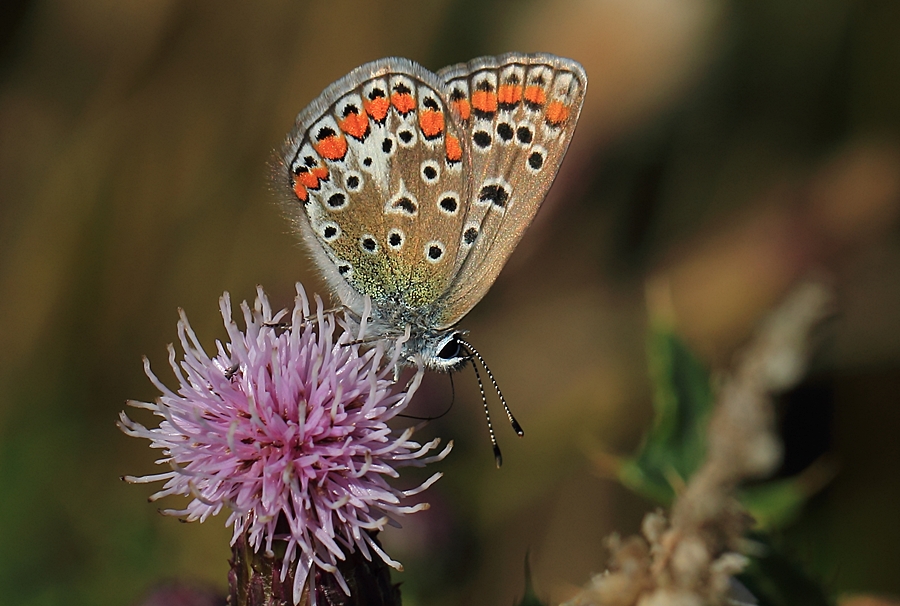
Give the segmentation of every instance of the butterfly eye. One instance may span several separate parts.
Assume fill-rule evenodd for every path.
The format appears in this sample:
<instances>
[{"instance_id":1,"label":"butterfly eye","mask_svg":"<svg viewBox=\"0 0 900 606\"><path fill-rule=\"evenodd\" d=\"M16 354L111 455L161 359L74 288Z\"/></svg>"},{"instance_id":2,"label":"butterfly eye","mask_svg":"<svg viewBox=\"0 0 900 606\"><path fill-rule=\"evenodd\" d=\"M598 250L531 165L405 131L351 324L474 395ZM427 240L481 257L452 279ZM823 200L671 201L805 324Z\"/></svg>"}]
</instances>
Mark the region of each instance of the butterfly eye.
<instances>
[{"instance_id":1,"label":"butterfly eye","mask_svg":"<svg viewBox=\"0 0 900 606\"><path fill-rule=\"evenodd\" d=\"M461 345L455 336L446 342L437 354L437 357L444 360L452 360L460 357L461 351Z\"/></svg>"}]
</instances>

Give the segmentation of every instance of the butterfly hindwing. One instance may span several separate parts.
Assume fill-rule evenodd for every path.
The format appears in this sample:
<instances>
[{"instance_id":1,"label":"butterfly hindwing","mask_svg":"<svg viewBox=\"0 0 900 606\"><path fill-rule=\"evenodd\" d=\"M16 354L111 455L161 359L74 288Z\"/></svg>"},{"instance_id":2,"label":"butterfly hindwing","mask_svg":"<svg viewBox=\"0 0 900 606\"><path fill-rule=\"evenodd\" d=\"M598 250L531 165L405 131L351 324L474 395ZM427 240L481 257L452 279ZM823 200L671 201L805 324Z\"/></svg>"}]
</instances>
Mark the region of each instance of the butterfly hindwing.
<instances>
[{"instance_id":1,"label":"butterfly hindwing","mask_svg":"<svg viewBox=\"0 0 900 606\"><path fill-rule=\"evenodd\" d=\"M464 202L469 194L463 172L458 126L447 119L447 108L441 93L442 84L436 75L405 59L386 59L360 67L326 89L299 117L285 147L283 178L289 182L293 195L285 206L310 247L329 284L345 304L360 313L364 294L370 296L376 306L394 306L418 315L428 313L448 288L454 273L452 265L458 256Z\"/></svg>"}]
</instances>

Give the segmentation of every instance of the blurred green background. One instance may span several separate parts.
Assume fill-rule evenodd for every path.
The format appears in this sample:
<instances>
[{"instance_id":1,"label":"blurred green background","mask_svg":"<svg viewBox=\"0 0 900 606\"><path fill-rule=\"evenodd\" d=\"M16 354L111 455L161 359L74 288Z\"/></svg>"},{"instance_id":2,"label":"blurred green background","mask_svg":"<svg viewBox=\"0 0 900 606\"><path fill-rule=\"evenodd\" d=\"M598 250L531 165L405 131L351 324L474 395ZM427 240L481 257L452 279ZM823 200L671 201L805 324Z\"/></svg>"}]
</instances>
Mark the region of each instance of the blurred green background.
<instances>
[{"instance_id":1,"label":"blurred green background","mask_svg":"<svg viewBox=\"0 0 900 606\"><path fill-rule=\"evenodd\" d=\"M563 600L606 564L601 539L613 530L633 534L651 504L597 473L592 453L632 453L650 420L652 388L647 377L645 284L668 284L680 333L709 366L724 368L757 321L801 276L825 275L836 285L839 313L826 329L808 381L784 399L782 423L788 450L782 474L795 473L823 455L839 470L781 539L831 592L900 592L900 146L900 4L893 0L615 0L378 2L277 0L252 3L170 0L10 0L0 10L0 569L0 603L7 605L129 605L167 580L192 580L225 590L229 534L222 517L202 525L176 523L145 501L153 487L124 485L118 476L153 472L155 452L116 430L115 421L127 398L150 399L157 395L140 368L145 353L167 382L165 345L175 339L176 309L183 307L206 345L223 335L216 300L225 289L241 300L262 283L276 306L290 305L295 280L320 293L323 286L275 205L267 166L298 112L328 84L361 63L389 55L407 56L432 69L487 53L545 51L581 61L591 78L584 112L564 166L540 214L491 292L463 324L495 373L527 434L522 441L498 421L505 466L495 470L472 372L456 375L454 409L422 432L457 441L453 455L435 467L447 474L427 495L433 507L383 538L389 552L407 567L397 576L407 605L510 604L524 593L524 560L529 552L536 592L545 601ZM431 376L416 403L423 415L442 411L451 401L448 377Z\"/></svg>"}]
</instances>

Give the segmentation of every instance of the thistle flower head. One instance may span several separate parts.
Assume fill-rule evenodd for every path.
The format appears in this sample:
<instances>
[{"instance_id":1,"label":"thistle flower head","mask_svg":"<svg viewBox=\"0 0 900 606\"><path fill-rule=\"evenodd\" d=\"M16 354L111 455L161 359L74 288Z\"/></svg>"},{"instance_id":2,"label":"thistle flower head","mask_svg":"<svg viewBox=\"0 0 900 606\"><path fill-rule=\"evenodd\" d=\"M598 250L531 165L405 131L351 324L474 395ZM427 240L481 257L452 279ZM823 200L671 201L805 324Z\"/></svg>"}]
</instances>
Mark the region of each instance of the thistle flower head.
<instances>
[{"instance_id":1,"label":"thistle flower head","mask_svg":"<svg viewBox=\"0 0 900 606\"><path fill-rule=\"evenodd\" d=\"M230 513L226 523L234 528L232 543L245 534L252 549L272 552L275 541L284 541L283 582L291 562L296 562L292 595L296 604L314 566L333 574L348 595L349 588L335 565L357 549L369 560L372 552L397 569L402 567L389 557L370 534L394 523L397 516L428 508L426 503L408 504L406 499L426 489L442 475L437 473L413 490L401 491L387 484L386 477L398 477L397 467L421 466L444 457L452 447L427 457L439 444L438 438L423 445L411 440L412 428L397 433L386 423L403 411L422 379L420 370L407 385L397 385L394 375L402 342L382 342L367 348L355 340L343 318L325 312L318 297L314 317L299 283L294 307L274 314L261 288L252 310L246 302L241 307L245 328L243 332L232 319L232 306L227 292L219 302L229 341L216 343L216 356L207 356L182 311L177 332L183 352L181 359L170 344L168 361L180 385L173 392L156 377L145 358L145 372L162 394L154 403L128 402L163 418L156 428L148 428L121 413L119 426L127 435L149 439L164 455L158 462L171 468L162 474L125 478L134 483L165 481L163 488L151 496L152 501L172 494L193 497L184 509L163 511L190 521L202 521L226 508Z\"/></svg>"}]
</instances>

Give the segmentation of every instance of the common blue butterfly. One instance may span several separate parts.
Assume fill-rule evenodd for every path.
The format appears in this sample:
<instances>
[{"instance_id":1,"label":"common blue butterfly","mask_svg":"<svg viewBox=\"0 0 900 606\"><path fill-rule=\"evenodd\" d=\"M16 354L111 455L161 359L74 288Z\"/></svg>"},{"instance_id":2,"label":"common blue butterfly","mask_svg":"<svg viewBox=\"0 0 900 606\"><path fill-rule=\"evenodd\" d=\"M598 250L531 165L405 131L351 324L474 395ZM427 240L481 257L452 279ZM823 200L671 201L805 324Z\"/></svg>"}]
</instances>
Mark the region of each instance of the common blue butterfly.
<instances>
[{"instance_id":1,"label":"common blue butterfly","mask_svg":"<svg viewBox=\"0 0 900 606\"><path fill-rule=\"evenodd\" d=\"M411 332L402 352L407 364L448 371L459 368L478 353L465 340L457 324L487 292L535 215L553 181L574 132L586 91L587 75L577 62L547 54L510 54L480 58L432 72L405 58L388 58L362 65L328 87L299 114L284 146L277 179L286 192L285 209L340 303L359 318L364 312L367 296L372 301L368 334L377 337L396 337Z\"/></svg>"}]
</instances>

